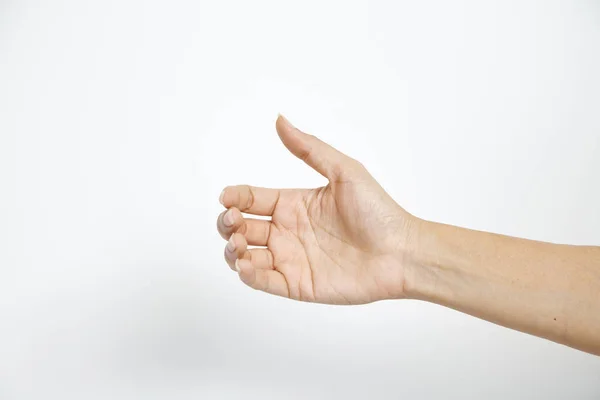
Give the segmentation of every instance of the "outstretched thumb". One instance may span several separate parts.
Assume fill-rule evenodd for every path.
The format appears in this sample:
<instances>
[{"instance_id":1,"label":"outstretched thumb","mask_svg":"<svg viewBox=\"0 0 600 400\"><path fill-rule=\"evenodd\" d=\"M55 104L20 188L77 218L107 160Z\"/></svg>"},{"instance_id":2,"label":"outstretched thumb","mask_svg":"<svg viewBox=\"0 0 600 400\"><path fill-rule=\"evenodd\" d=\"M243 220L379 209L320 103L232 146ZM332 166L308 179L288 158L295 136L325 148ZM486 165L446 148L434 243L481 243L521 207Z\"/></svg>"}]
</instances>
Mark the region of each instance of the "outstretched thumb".
<instances>
[{"instance_id":1,"label":"outstretched thumb","mask_svg":"<svg viewBox=\"0 0 600 400\"><path fill-rule=\"evenodd\" d=\"M279 136L283 143L291 153L302 160L312 168L331 181L336 179L352 168L355 161L326 143L314 136L305 133L296 128L283 116L279 115L276 122L276 128Z\"/></svg>"}]
</instances>

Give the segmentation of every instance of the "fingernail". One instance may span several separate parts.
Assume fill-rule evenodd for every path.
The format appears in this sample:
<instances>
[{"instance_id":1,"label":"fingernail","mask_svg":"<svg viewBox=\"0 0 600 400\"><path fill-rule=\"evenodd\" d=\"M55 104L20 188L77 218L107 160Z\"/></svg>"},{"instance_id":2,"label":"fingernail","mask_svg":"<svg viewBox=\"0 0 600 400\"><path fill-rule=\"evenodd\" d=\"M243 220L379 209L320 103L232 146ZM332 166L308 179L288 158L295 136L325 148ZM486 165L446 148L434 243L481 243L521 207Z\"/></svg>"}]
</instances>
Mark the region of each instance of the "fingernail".
<instances>
[{"instance_id":1,"label":"fingernail","mask_svg":"<svg viewBox=\"0 0 600 400\"><path fill-rule=\"evenodd\" d=\"M285 124L289 126L290 128L294 128L294 125L290 123L290 122L286 117L281 114L279 114L279 116Z\"/></svg>"},{"instance_id":2,"label":"fingernail","mask_svg":"<svg viewBox=\"0 0 600 400\"><path fill-rule=\"evenodd\" d=\"M231 253L235 252L236 246L234 242L234 238L235 237L231 236L226 246L227 250Z\"/></svg>"},{"instance_id":3,"label":"fingernail","mask_svg":"<svg viewBox=\"0 0 600 400\"><path fill-rule=\"evenodd\" d=\"M226 226L230 227L233 226L235 221L234 220L233 212L230 209L224 216L223 221L225 225Z\"/></svg>"},{"instance_id":4,"label":"fingernail","mask_svg":"<svg viewBox=\"0 0 600 400\"><path fill-rule=\"evenodd\" d=\"M219 198L219 202L223 205L224 205L224 198L225 190L224 188L220 194Z\"/></svg>"},{"instance_id":5,"label":"fingernail","mask_svg":"<svg viewBox=\"0 0 600 400\"><path fill-rule=\"evenodd\" d=\"M239 266L239 259L236 259L235 264L235 268L238 273L242 271L241 270Z\"/></svg>"}]
</instances>

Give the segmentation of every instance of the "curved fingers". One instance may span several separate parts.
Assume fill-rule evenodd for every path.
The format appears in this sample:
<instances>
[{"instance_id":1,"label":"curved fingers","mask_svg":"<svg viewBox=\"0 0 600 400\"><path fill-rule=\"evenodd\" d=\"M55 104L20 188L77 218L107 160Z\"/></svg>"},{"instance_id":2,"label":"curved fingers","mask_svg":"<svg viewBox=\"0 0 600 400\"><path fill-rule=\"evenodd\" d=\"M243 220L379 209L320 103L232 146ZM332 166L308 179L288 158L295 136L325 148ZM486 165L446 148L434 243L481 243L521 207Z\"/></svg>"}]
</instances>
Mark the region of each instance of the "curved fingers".
<instances>
[{"instance_id":1,"label":"curved fingers","mask_svg":"<svg viewBox=\"0 0 600 400\"><path fill-rule=\"evenodd\" d=\"M274 189L257 187L246 185L239 185L235 186L227 186L222 192L219 198L220 203L227 208L235 207L245 213L264 216L272 216L282 192L278 189Z\"/></svg>"},{"instance_id":2,"label":"curved fingers","mask_svg":"<svg viewBox=\"0 0 600 400\"><path fill-rule=\"evenodd\" d=\"M217 219L217 228L220 235L227 240L235 233L240 233L244 235L249 245L258 246L266 246L269 238L272 224L271 221L247 218L244 218L240 211L236 208L232 208L221 213Z\"/></svg>"},{"instance_id":3,"label":"curved fingers","mask_svg":"<svg viewBox=\"0 0 600 400\"><path fill-rule=\"evenodd\" d=\"M241 259L243 260L238 260L236 264L240 278L245 284L257 290L259 290L276 295L289 298L289 287L284 275L278 271L270 269L263 269L255 268L249 260Z\"/></svg>"}]
</instances>

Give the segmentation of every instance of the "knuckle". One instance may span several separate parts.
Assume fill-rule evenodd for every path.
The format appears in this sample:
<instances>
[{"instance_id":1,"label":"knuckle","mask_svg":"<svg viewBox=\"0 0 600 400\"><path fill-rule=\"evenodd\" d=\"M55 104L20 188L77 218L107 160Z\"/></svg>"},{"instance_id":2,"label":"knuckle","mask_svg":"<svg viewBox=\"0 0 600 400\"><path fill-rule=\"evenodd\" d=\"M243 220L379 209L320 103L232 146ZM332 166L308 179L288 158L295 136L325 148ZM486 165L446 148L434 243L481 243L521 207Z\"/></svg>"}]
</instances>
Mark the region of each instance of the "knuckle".
<instances>
[{"instance_id":1,"label":"knuckle","mask_svg":"<svg viewBox=\"0 0 600 400\"><path fill-rule=\"evenodd\" d=\"M245 203L244 205L242 201L240 201L240 206L243 210L247 210L251 208L253 206L254 202L254 192L251 186L249 185L242 185L243 191L245 194Z\"/></svg>"}]
</instances>

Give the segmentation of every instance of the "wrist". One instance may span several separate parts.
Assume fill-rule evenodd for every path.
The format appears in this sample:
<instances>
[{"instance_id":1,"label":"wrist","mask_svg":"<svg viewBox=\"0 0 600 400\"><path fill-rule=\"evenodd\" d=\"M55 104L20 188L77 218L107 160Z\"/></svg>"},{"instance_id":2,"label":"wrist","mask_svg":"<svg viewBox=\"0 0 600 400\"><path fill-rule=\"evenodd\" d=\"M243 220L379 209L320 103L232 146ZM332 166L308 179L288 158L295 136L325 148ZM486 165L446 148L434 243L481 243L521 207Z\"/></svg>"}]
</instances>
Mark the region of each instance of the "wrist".
<instances>
[{"instance_id":1,"label":"wrist","mask_svg":"<svg viewBox=\"0 0 600 400\"><path fill-rule=\"evenodd\" d=\"M435 244L435 237L436 223L417 218L411 224L406 247L401 258L401 265L404 277L402 290L403 298L425 300L430 300L431 291L430 288L432 280L436 279L434 275L438 272L433 271L432 268L439 260L439 256L434 253L439 248L439 244Z\"/></svg>"},{"instance_id":2,"label":"wrist","mask_svg":"<svg viewBox=\"0 0 600 400\"><path fill-rule=\"evenodd\" d=\"M406 275L404 286L404 294L405 298L422 300L439 304L450 305L459 300L469 288L468 283L476 282L479 278L468 271L474 256L472 251L468 250L468 246L472 244L474 239L467 234L468 230L454 226L423 220L419 220L413 232L413 241L405 261Z\"/></svg>"},{"instance_id":3,"label":"wrist","mask_svg":"<svg viewBox=\"0 0 600 400\"><path fill-rule=\"evenodd\" d=\"M377 280L382 292L380 298L385 299L416 299L422 297L423 270L427 264L425 260L426 256L423 246L423 242L427 241L427 232L430 228L430 222L418 218L402 210L402 215L398 220L396 232L387 244L389 249L383 263L384 269Z\"/></svg>"}]
</instances>

